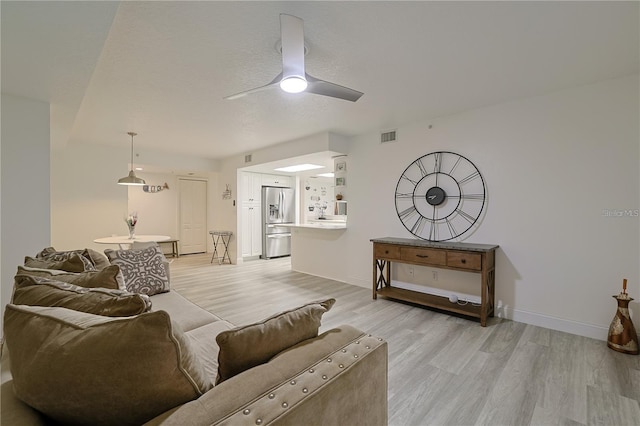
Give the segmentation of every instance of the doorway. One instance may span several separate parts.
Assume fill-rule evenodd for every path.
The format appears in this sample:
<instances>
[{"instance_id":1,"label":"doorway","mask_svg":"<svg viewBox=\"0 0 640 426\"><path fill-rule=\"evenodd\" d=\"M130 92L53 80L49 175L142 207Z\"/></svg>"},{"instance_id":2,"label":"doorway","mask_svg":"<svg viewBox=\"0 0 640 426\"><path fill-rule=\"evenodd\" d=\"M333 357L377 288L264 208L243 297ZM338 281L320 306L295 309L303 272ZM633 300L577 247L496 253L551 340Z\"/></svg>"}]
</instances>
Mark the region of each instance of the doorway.
<instances>
[{"instance_id":1,"label":"doorway","mask_svg":"<svg viewBox=\"0 0 640 426\"><path fill-rule=\"evenodd\" d=\"M179 178L179 227L181 247L180 254L205 253L207 246L207 180Z\"/></svg>"}]
</instances>

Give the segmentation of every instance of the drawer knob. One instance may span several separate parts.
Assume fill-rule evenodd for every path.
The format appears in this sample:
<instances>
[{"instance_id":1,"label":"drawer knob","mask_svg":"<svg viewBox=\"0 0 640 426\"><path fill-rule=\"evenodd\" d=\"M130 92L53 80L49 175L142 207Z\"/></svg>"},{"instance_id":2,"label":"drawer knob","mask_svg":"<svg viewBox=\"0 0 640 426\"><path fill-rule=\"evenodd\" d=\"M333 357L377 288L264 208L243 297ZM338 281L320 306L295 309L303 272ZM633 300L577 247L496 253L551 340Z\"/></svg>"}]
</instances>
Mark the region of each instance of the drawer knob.
<instances>
[{"instance_id":1,"label":"drawer knob","mask_svg":"<svg viewBox=\"0 0 640 426\"><path fill-rule=\"evenodd\" d=\"M427 258L430 256L426 255L416 254L417 257L422 258Z\"/></svg>"},{"instance_id":2,"label":"drawer knob","mask_svg":"<svg viewBox=\"0 0 640 426\"><path fill-rule=\"evenodd\" d=\"M461 259L461 263L464 264L466 264L466 259Z\"/></svg>"},{"instance_id":3,"label":"drawer knob","mask_svg":"<svg viewBox=\"0 0 640 426\"><path fill-rule=\"evenodd\" d=\"M385 250L385 254L389 254L389 251L387 250Z\"/></svg>"}]
</instances>

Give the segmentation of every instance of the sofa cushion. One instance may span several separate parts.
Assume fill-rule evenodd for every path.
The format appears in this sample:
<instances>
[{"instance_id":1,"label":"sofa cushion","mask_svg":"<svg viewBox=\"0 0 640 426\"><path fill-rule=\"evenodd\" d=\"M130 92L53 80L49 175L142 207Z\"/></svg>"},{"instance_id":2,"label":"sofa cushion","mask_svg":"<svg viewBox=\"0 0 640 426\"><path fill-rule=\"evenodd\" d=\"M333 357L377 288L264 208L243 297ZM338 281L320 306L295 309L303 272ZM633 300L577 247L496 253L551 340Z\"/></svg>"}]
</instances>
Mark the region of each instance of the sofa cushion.
<instances>
[{"instance_id":1,"label":"sofa cushion","mask_svg":"<svg viewBox=\"0 0 640 426\"><path fill-rule=\"evenodd\" d=\"M100 287L104 288L126 290L124 279L118 265L111 265L99 271L89 271L78 273L74 273L62 271L37 268L32 268L24 266L18 266L16 281L19 275L30 275L43 277L76 285L81 287L94 288Z\"/></svg>"},{"instance_id":2,"label":"sofa cushion","mask_svg":"<svg viewBox=\"0 0 640 426\"><path fill-rule=\"evenodd\" d=\"M179 328L172 323L167 313L162 311L145 313L137 316L116 318L93 315L59 307L41 307L8 304L6 308L4 322L6 343L11 353L13 383L16 396L32 407L58 422L65 424L120 425L141 424L170 409L200 396L213 386L213 378L208 376L191 347L190 341Z\"/></svg>"},{"instance_id":3,"label":"sofa cushion","mask_svg":"<svg viewBox=\"0 0 640 426\"><path fill-rule=\"evenodd\" d=\"M233 328L232 324L223 320L219 320L202 326L185 333L189 340L198 360L202 363L208 377L216 378L218 369L218 357L219 349L215 337L221 332L229 330Z\"/></svg>"},{"instance_id":4,"label":"sofa cushion","mask_svg":"<svg viewBox=\"0 0 640 426\"><path fill-rule=\"evenodd\" d=\"M153 295L153 310L164 310L171 316L172 320L178 324L183 331L187 332L213 322L220 321L221 318L198 306L175 291L171 290L169 292Z\"/></svg>"},{"instance_id":5,"label":"sofa cushion","mask_svg":"<svg viewBox=\"0 0 640 426\"><path fill-rule=\"evenodd\" d=\"M273 357L282 351L300 342L317 336L323 314L333 307L336 299L328 299L324 301L311 302L300 307L270 317L257 323L222 332L215 338L220 348L218 359L219 366L216 384L226 380L248 369L267 362Z\"/></svg>"},{"instance_id":6,"label":"sofa cushion","mask_svg":"<svg viewBox=\"0 0 640 426\"><path fill-rule=\"evenodd\" d=\"M24 260L24 265L30 267L36 268L60 270L68 272L74 272L95 271L96 269L91 261L83 256L76 254L72 254L72 255L63 260L45 259L41 258L39 259L26 256Z\"/></svg>"},{"instance_id":7,"label":"sofa cushion","mask_svg":"<svg viewBox=\"0 0 640 426\"><path fill-rule=\"evenodd\" d=\"M44 306L53 306L69 308L77 311L113 317L124 316L134 316L149 311L151 307L151 301L148 295L130 293L119 290L96 288L86 288L42 277L24 276L14 290L12 303L19 305Z\"/></svg>"},{"instance_id":8,"label":"sofa cushion","mask_svg":"<svg viewBox=\"0 0 640 426\"><path fill-rule=\"evenodd\" d=\"M142 293L150 295L167 292L170 288L168 275L165 267L166 259L158 245L143 249L118 250L106 249L105 253L109 259L112 265L118 265L122 272L127 290L136 293Z\"/></svg>"}]
</instances>

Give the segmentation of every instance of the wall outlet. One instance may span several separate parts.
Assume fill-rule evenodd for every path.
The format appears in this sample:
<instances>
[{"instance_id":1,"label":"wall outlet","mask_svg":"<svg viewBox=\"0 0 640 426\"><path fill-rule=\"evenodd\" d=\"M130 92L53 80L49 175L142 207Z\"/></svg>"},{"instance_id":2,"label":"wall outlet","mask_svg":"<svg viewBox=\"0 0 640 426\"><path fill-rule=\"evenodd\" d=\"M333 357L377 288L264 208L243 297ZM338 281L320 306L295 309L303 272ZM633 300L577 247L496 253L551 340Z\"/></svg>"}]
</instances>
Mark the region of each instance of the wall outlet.
<instances>
[{"instance_id":1,"label":"wall outlet","mask_svg":"<svg viewBox=\"0 0 640 426\"><path fill-rule=\"evenodd\" d=\"M438 281L438 272L436 271L432 271L432 275L433 281Z\"/></svg>"}]
</instances>

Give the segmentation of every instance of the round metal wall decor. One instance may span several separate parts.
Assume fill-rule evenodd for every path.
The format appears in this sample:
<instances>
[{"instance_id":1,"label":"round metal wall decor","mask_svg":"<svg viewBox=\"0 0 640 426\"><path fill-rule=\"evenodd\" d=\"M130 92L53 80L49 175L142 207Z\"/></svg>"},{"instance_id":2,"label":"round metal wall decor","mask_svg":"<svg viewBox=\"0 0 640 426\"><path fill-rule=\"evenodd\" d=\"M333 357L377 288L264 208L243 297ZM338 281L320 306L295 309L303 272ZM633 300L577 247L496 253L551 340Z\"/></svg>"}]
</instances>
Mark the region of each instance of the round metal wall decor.
<instances>
[{"instance_id":1,"label":"round metal wall decor","mask_svg":"<svg viewBox=\"0 0 640 426\"><path fill-rule=\"evenodd\" d=\"M483 210L486 199L486 189L484 179L475 165L462 155L446 151L440 151L427 154L417 159L408 166L402 174L396 186L395 197L396 210L399 218L407 230L417 237L426 240L436 242L456 239L471 229L477 222Z\"/></svg>"}]
</instances>

